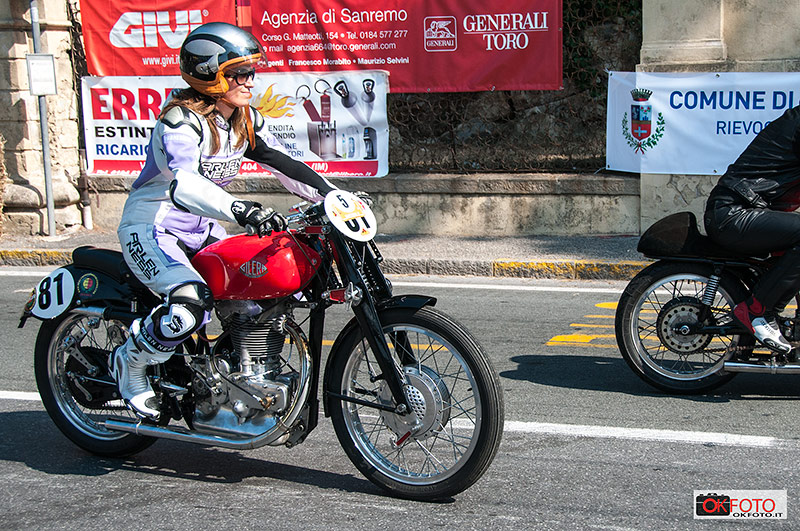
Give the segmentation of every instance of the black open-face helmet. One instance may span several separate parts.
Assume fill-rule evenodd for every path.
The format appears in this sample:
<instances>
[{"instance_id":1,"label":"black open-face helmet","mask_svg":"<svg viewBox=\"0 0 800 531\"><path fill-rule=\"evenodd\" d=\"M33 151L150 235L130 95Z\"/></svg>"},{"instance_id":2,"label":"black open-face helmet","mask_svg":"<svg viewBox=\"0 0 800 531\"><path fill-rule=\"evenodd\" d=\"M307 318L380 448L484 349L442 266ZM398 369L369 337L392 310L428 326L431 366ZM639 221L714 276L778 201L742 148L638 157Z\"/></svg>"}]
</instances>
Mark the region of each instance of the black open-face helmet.
<instances>
[{"instance_id":1,"label":"black open-face helmet","mask_svg":"<svg viewBox=\"0 0 800 531\"><path fill-rule=\"evenodd\" d=\"M245 72L253 69L255 64L263 60L263 49L254 37L246 31L232 24L221 22L211 22L199 26L188 35L180 49L180 69L182 78L193 88L202 93L212 97L220 97L228 91L229 83L225 76Z\"/></svg>"}]
</instances>

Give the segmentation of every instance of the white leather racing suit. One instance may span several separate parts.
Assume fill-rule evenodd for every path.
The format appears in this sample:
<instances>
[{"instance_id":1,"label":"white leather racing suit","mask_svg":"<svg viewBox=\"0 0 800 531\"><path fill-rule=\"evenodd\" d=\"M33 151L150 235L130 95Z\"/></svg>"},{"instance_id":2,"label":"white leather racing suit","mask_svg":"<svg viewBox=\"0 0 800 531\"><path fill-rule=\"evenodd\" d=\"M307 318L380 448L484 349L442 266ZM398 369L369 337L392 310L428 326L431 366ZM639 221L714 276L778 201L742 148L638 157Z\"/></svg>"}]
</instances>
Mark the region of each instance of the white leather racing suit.
<instances>
[{"instance_id":1,"label":"white leather racing suit","mask_svg":"<svg viewBox=\"0 0 800 531\"><path fill-rule=\"evenodd\" d=\"M334 186L303 163L289 157L280 143L264 126L264 119L257 110L250 108L255 134L255 146L246 141L241 148L235 148L236 139L227 122L218 114L216 120L220 147L218 153L211 153L211 133L208 122L188 109L178 106L168 111L157 123L153 131L146 162L126 201L118 231L124 257L134 274L153 291L167 297L166 301L143 320L137 330L149 351L166 354L208 320L212 304L210 292L204 281L191 265L186 253L192 253L226 236L226 232L217 220L236 222L231 207L237 199L223 189L238 173L244 157L280 173L276 174L286 189L302 198L314 201L322 199Z\"/></svg>"}]
</instances>

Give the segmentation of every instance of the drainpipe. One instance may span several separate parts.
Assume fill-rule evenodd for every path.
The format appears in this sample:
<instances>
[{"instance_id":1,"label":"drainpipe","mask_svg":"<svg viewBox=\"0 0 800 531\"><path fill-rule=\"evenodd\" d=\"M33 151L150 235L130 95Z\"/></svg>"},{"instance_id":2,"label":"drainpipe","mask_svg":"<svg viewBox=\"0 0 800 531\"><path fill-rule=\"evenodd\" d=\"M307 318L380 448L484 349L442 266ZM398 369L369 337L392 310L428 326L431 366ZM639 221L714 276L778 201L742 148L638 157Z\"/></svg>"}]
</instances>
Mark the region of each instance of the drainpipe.
<instances>
[{"instance_id":1,"label":"drainpipe","mask_svg":"<svg viewBox=\"0 0 800 531\"><path fill-rule=\"evenodd\" d=\"M52 179L50 162L49 141L49 135L47 117L47 108L46 97L40 94L38 98L42 144L42 153L44 170L46 203L48 220L48 236L56 236ZM40 33L38 9L36 0L30 0L30 8L33 39L34 53L40 53Z\"/></svg>"},{"instance_id":2,"label":"drainpipe","mask_svg":"<svg viewBox=\"0 0 800 531\"><path fill-rule=\"evenodd\" d=\"M80 201L82 217L82 223L83 227L90 231L93 230L93 224L91 204L91 200L89 192L89 178L84 169L83 161L81 161L81 173L78 182L78 188L80 195Z\"/></svg>"}]
</instances>

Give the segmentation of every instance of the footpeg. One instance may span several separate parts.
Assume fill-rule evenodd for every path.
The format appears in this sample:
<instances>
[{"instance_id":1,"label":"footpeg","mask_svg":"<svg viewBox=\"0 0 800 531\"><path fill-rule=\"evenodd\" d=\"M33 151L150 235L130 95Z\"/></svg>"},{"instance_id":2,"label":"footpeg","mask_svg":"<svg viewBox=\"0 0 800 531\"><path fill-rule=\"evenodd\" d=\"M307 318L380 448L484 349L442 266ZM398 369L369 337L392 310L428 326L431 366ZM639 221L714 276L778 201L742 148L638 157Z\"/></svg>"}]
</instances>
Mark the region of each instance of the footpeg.
<instances>
[{"instance_id":1,"label":"footpeg","mask_svg":"<svg viewBox=\"0 0 800 531\"><path fill-rule=\"evenodd\" d=\"M159 379L158 386L164 393L173 398L182 396L188 393L188 389Z\"/></svg>"}]
</instances>

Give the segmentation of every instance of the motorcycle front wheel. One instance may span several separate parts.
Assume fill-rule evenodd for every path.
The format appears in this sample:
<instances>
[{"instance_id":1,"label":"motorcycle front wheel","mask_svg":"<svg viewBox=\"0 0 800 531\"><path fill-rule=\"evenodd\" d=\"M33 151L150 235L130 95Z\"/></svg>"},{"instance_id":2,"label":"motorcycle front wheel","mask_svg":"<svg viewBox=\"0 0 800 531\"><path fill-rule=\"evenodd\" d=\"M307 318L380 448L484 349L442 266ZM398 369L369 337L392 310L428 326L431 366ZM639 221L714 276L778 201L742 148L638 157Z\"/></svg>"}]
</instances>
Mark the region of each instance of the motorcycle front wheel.
<instances>
[{"instance_id":1,"label":"motorcycle front wheel","mask_svg":"<svg viewBox=\"0 0 800 531\"><path fill-rule=\"evenodd\" d=\"M156 439L106 429L101 423L111 417L134 417L119 397L116 384L108 371L107 358L111 350L125 341L127 336L127 326L122 322L104 319L71 311L42 323L37 337L34 358L34 366L37 385L44 407L61 432L76 445L93 454L112 457L126 456L142 450L154 443Z\"/></svg>"},{"instance_id":2,"label":"motorcycle front wheel","mask_svg":"<svg viewBox=\"0 0 800 531\"><path fill-rule=\"evenodd\" d=\"M433 308L382 311L380 320L398 372L402 374L406 396L414 415L401 415L392 411L377 409L369 404L394 406L391 394L382 376L374 353L359 329L344 338L331 367L330 392L360 401L332 400L331 417L338 439L353 464L373 483L395 495L409 499L432 500L453 496L468 488L482 476L492 462L500 443L504 420L504 405L498 378L486 355L473 337L451 318Z\"/></svg>"},{"instance_id":3,"label":"motorcycle front wheel","mask_svg":"<svg viewBox=\"0 0 800 531\"><path fill-rule=\"evenodd\" d=\"M615 329L618 346L624 358L633 371L648 384L666 392L690 394L706 392L728 382L736 373L724 372L724 362L732 357L737 350L753 349L754 337L739 334L725 335L691 332L695 328L705 325L715 326L730 323L733 306L748 295L742 283L730 275L722 277L706 321L700 324L703 306L701 301L711 276L711 267L704 264L694 263L656 262L643 270L628 284L618 303L615 320Z\"/></svg>"}]
</instances>

